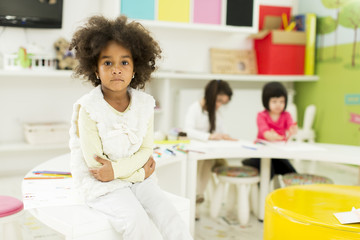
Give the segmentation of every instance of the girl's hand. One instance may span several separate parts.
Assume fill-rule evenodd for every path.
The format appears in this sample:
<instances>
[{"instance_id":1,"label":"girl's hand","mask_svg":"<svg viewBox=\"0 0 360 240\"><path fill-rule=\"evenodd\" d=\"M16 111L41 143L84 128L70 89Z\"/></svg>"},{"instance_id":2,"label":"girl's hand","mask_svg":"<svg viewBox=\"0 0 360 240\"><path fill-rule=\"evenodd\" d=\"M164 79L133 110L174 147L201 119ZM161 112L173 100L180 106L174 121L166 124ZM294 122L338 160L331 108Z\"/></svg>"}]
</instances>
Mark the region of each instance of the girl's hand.
<instances>
[{"instance_id":1,"label":"girl's hand","mask_svg":"<svg viewBox=\"0 0 360 240\"><path fill-rule=\"evenodd\" d=\"M291 126L288 131L288 138L289 138L297 133L298 129L298 126L295 124Z\"/></svg>"},{"instance_id":2,"label":"girl's hand","mask_svg":"<svg viewBox=\"0 0 360 240\"><path fill-rule=\"evenodd\" d=\"M264 138L269 141L278 141L285 140L285 138L277 133L274 129L271 129L271 130L264 132Z\"/></svg>"},{"instance_id":3,"label":"girl's hand","mask_svg":"<svg viewBox=\"0 0 360 240\"><path fill-rule=\"evenodd\" d=\"M223 134L223 139L222 137L223 140L234 141L238 141L238 139L233 138L226 134Z\"/></svg>"},{"instance_id":4,"label":"girl's hand","mask_svg":"<svg viewBox=\"0 0 360 240\"><path fill-rule=\"evenodd\" d=\"M114 173L111 162L109 160L103 159L97 156L95 156L94 159L102 165L100 168L90 169L90 171L95 178L100 181L105 182L111 181L114 180Z\"/></svg>"},{"instance_id":5,"label":"girl's hand","mask_svg":"<svg viewBox=\"0 0 360 240\"><path fill-rule=\"evenodd\" d=\"M214 133L210 135L209 140L224 140L237 141L237 139L235 139L226 134L218 133Z\"/></svg>"},{"instance_id":6,"label":"girl's hand","mask_svg":"<svg viewBox=\"0 0 360 240\"><path fill-rule=\"evenodd\" d=\"M210 133L209 140L222 140L223 138L223 134L219 133L212 133L211 135Z\"/></svg>"},{"instance_id":7,"label":"girl's hand","mask_svg":"<svg viewBox=\"0 0 360 240\"><path fill-rule=\"evenodd\" d=\"M155 170L156 164L156 163L152 156L150 156L148 161L147 162L143 167L145 171L145 179L146 179L152 175Z\"/></svg>"}]
</instances>

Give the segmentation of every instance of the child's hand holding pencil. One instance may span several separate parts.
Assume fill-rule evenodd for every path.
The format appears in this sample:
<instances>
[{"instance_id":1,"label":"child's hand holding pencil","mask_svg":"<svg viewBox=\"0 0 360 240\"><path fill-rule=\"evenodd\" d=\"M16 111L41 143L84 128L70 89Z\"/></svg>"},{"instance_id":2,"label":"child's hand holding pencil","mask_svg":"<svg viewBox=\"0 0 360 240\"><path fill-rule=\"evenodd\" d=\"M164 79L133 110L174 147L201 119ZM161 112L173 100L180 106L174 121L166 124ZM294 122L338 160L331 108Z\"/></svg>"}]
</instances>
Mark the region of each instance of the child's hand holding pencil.
<instances>
[{"instance_id":1,"label":"child's hand holding pencil","mask_svg":"<svg viewBox=\"0 0 360 240\"><path fill-rule=\"evenodd\" d=\"M296 134L298 130L297 122L294 122L290 127L287 133L287 134L286 143L290 137L296 135Z\"/></svg>"}]
</instances>

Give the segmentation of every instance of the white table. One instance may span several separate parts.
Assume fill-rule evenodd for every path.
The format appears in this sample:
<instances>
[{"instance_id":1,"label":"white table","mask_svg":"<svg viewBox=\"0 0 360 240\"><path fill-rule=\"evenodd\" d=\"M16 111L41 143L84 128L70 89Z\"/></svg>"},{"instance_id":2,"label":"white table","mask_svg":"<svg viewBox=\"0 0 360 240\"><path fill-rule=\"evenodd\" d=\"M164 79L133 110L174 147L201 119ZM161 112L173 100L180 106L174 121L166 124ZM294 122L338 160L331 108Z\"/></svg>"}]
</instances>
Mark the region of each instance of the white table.
<instances>
[{"instance_id":1,"label":"white table","mask_svg":"<svg viewBox=\"0 0 360 240\"><path fill-rule=\"evenodd\" d=\"M85 240L106 239L110 240L115 239L122 239L120 235L114 231L104 215L87 207L72 188L72 178L58 179L24 180L22 186L25 208L34 216L39 220L51 228L64 235L66 240ZM160 186L164 184L163 190L168 185L173 186L173 190L185 194L185 186L186 154L178 154L175 156L168 156L164 155L160 158L154 157L157 164L157 172ZM65 154L47 161L37 166L27 173L25 177L34 177L33 171L55 171L70 172L70 154ZM189 203L188 199L164 191L174 205L185 222L189 225ZM156 227L153 227L149 239L162 239ZM175 167L175 173L171 173L169 167ZM168 180L166 178L169 174L173 174L172 178Z\"/></svg>"},{"instance_id":2,"label":"white table","mask_svg":"<svg viewBox=\"0 0 360 240\"><path fill-rule=\"evenodd\" d=\"M197 161L218 158L261 158L260 187L259 214L258 219L262 221L264 217L265 201L266 196L269 192L271 158L294 159L311 160L360 165L360 147L354 146L315 143L311 144L290 142L285 144L278 144L256 145L246 141L231 142L223 141L210 141L203 143L192 141L188 148L204 152L205 153L189 152L187 166L187 196L190 200L190 228L193 234L194 232L196 199Z\"/></svg>"}]
</instances>

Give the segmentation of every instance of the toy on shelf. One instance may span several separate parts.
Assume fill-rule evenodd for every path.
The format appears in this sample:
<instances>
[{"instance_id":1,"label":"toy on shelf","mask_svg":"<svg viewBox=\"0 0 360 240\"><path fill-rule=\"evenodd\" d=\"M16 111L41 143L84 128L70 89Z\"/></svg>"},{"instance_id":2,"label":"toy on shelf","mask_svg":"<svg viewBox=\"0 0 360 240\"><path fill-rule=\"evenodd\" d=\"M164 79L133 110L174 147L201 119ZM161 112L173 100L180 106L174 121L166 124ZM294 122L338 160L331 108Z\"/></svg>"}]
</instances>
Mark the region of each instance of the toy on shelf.
<instances>
[{"instance_id":1,"label":"toy on shelf","mask_svg":"<svg viewBox=\"0 0 360 240\"><path fill-rule=\"evenodd\" d=\"M55 59L52 57L47 55L41 54L28 53L27 49L23 47L20 47L17 53L9 54L4 54L4 69L7 70L21 70L25 69L38 70L54 70L55 68Z\"/></svg>"},{"instance_id":2,"label":"toy on shelf","mask_svg":"<svg viewBox=\"0 0 360 240\"><path fill-rule=\"evenodd\" d=\"M69 49L70 43L64 38L59 38L56 42L55 40L54 46L56 53L57 68L61 70L71 70L75 68L77 64L77 60L75 58L73 53Z\"/></svg>"}]
</instances>

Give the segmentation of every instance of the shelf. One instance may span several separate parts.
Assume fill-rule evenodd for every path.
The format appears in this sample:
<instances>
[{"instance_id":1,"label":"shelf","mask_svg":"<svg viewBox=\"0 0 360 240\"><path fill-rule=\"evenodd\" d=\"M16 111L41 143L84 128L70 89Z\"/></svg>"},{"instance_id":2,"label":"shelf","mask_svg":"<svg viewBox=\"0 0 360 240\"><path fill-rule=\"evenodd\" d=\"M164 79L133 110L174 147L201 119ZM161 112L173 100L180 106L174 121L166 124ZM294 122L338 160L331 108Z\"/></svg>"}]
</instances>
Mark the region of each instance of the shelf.
<instances>
[{"instance_id":1,"label":"shelf","mask_svg":"<svg viewBox=\"0 0 360 240\"><path fill-rule=\"evenodd\" d=\"M15 142L11 143L0 143L0 153L3 152L10 152L29 151L48 150L60 150L65 149L63 150L69 149L69 147L67 143L59 144L47 144L37 145L33 145L23 142Z\"/></svg>"},{"instance_id":2,"label":"shelf","mask_svg":"<svg viewBox=\"0 0 360 240\"><path fill-rule=\"evenodd\" d=\"M50 70L44 71L34 70L28 69L30 70L23 69L25 70L17 70L19 71L13 70L0 70L0 81L2 77L63 77L70 78L73 72L74 71L68 70Z\"/></svg>"},{"instance_id":3,"label":"shelf","mask_svg":"<svg viewBox=\"0 0 360 240\"><path fill-rule=\"evenodd\" d=\"M160 21L152 20L140 20L139 19L135 20L135 21L139 22L146 27L155 29L158 28L162 28L168 30L184 30L207 31L215 32L228 33L243 33L245 34L254 33L258 30L257 29L252 27L245 27L237 26L223 25L207 24L195 23L173 22Z\"/></svg>"},{"instance_id":4,"label":"shelf","mask_svg":"<svg viewBox=\"0 0 360 240\"><path fill-rule=\"evenodd\" d=\"M220 79L228 81L259 82L279 81L283 82L306 81L315 81L319 80L319 76L295 75L255 75L225 74L198 73L173 72L158 71L153 74L153 78L158 79L167 79L182 80L186 79L193 80L203 80ZM71 78L72 72L71 70L40 71L26 70L18 71L0 70L0 81L4 77L62 77Z\"/></svg>"},{"instance_id":5,"label":"shelf","mask_svg":"<svg viewBox=\"0 0 360 240\"><path fill-rule=\"evenodd\" d=\"M220 79L228 81L236 81L259 82L280 81L283 82L306 81L315 81L320 80L318 76L294 75L250 75L228 74L222 74L200 73L195 73L165 72L156 72L152 78L165 79L174 79L178 80L180 79L203 80Z\"/></svg>"}]
</instances>

